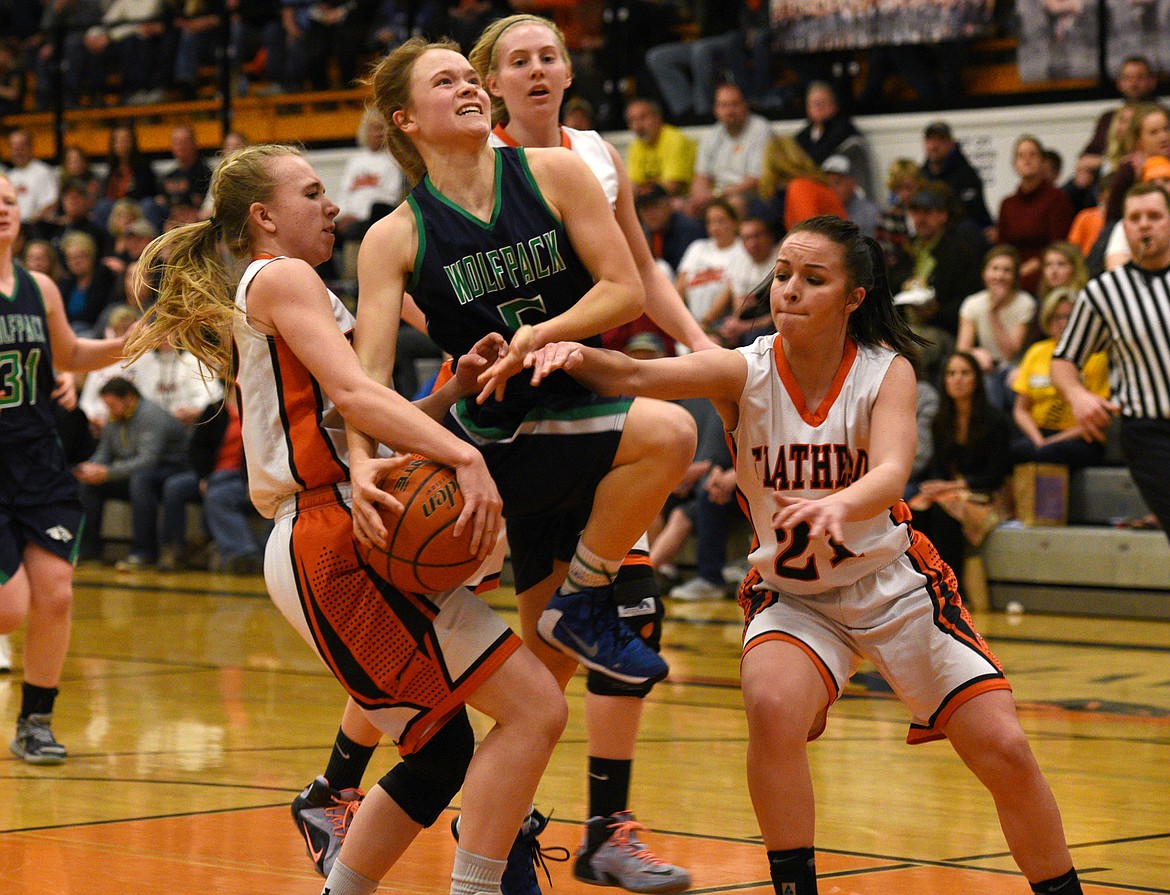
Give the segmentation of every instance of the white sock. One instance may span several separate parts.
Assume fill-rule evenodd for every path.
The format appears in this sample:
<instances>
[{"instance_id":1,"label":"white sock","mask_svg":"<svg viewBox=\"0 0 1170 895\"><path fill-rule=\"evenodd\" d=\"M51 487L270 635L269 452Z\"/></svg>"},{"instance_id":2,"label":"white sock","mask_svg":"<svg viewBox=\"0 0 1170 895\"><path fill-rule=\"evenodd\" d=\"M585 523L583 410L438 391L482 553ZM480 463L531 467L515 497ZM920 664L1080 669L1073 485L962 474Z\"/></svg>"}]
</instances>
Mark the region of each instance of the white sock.
<instances>
[{"instance_id":1,"label":"white sock","mask_svg":"<svg viewBox=\"0 0 1170 895\"><path fill-rule=\"evenodd\" d=\"M500 884L506 865L506 860L496 860L473 854L457 845L452 875L452 883L449 895L500 895Z\"/></svg>"},{"instance_id":2,"label":"white sock","mask_svg":"<svg viewBox=\"0 0 1170 895\"><path fill-rule=\"evenodd\" d=\"M616 559L606 559L592 552L583 542L579 541L570 565L565 582L562 586L562 590L569 593L590 588L604 587L613 581L624 560L624 555Z\"/></svg>"},{"instance_id":3,"label":"white sock","mask_svg":"<svg viewBox=\"0 0 1170 895\"><path fill-rule=\"evenodd\" d=\"M374 895L379 885L378 881L369 879L357 873L346 866L340 860L336 860L326 881L322 895Z\"/></svg>"}]
</instances>

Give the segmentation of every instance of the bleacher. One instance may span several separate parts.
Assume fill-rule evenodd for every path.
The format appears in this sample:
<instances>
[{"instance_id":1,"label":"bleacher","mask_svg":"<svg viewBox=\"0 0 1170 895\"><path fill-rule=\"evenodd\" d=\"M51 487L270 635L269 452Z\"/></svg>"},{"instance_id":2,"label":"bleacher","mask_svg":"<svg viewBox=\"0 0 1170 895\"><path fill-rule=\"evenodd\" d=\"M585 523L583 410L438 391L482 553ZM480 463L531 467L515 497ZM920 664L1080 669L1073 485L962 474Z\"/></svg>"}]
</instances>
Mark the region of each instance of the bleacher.
<instances>
[{"instance_id":1,"label":"bleacher","mask_svg":"<svg viewBox=\"0 0 1170 895\"><path fill-rule=\"evenodd\" d=\"M1069 525L1062 527L1002 527L988 536L981 553L991 608L1001 609L1015 602L1030 610L1105 616L1170 618L1170 548L1162 532L1117 528L1116 521L1141 517L1146 511L1127 471L1121 465L1081 470L1070 481ZM230 98L230 117L212 86L194 100L141 106L108 105L64 111L59 122L52 113L32 109L30 88L25 111L0 120L0 128L24 127L32 135L35 155L52 159L59 135L97 161L106 155L110 126L125 119L134 120L141 150L157 157L167 153L172 127L181 122L193 125L198 143L205 153L219 146L226 123L257 141L298 142L311 147L351 145L368 94L363 88L310 93L242 96ZM1008 105L1105 96L1105 90L1095 81L1022 82L1016 62L1016 40L997 36L969 44L963 80L969 106ZM128 540L129 522L125 507L113 502L106 515L104 533L114 541ZM891 93L912 105L906 132L920 134L922 109L913 107L913 91L895 84ZM190 532L199 530L198 509L192 508ZM858 85L865 74L864 61L855 71Z\"/></svg>"},{"instance_id":2,"label":"bleacher","mask_svg":"<svg viewBox=\"0 0 1170 895\"><path fill-rule=\"evenodd\" d=\"M1069 478L1069 525L1028 527L1000 526L984 542L981 553L991 608L1002 610L1015 603L1027 610L1093 616L1170 619L1170 546L1163 532L1116 527L1122 523L1143 517L1148 510L1125 466L1101 466L1078 471Z\"/></svg>"}]
</instances>

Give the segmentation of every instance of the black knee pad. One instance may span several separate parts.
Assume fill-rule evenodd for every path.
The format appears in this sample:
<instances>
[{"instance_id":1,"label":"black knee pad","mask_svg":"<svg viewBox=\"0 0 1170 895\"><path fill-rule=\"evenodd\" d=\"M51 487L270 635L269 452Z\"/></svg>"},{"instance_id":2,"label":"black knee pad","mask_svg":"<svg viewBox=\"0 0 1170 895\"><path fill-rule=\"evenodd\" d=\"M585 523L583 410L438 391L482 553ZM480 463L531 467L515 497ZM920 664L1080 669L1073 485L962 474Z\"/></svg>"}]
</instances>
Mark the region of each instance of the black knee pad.
<instances>
[{"instance_id":1,"label":"black knee pad","mask_svg":"<svg viewBox=\"0 0 1170 895\"><path fill-rule=\"evenodd\" d=\"M466 772L474 752L474 734L465 708L453 717L417 751L407 756L387 773L378 783L411 819L425 827L432 826L463 785Z\"/></svg>"},{"instance_id":2,"label":"black knee pad","mask_svg":"<svg viewBox=\"0 0 1170 895\"><path fill-rule=\"evenodd\" d=\"M653 569L646 565L623 565L614 581L616 603L622 620L656 651L660 651L661 631L664 608L659 597L659 586ZM653 687L653 683L633 685L624 683L590 669L587 676L587 690L597 695L645 697Z\"/></svg>"}]
</instances>

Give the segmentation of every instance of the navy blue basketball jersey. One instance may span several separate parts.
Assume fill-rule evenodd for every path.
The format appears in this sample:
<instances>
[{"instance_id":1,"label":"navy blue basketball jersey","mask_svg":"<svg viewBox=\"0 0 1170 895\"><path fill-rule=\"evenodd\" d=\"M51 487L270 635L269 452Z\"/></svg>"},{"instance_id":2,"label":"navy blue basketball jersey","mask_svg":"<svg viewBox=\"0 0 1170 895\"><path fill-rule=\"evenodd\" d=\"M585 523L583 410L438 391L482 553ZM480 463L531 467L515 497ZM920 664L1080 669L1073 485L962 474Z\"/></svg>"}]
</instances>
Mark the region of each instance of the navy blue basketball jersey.
<instances>
[{"instance_id":1,"label":"navy blue basketball jersey","mask_svg":"<svg viewBox=\"0 0 1170 895\"><path fill-rule=\"evenodd\" d=\"M499 332L508 342L521 325L539 323L569 310L594 284L593 278L571 246L566 229L548 207L532 175L523 148L496 148L496 182L494 210L489 221L480 220L442 195L426 176L407 196L416 218L419 244L409 291L426 316L429 336L457 360L488 332ZM545 403L556 395L579 395L585 391L564 373L558 373L534 390L522 374L509 379L504 403L513 411ZM588 344L601 345L598 337Z\"/></svg>"},{"instance_id":2,"label":"navy blue basketball jersey","mask_svg":"<svg viewBox=\"0 0 1170 895\"><path fill-rule=\"evenodd\" d=\"M51 349L43 297L31 274L18 263L14 265L15 289L11 295L0 293L0 444L11 444L51 435L55 438L56 428L53 415L51 395L55 385Z\"/></svg>"}]
</instances>

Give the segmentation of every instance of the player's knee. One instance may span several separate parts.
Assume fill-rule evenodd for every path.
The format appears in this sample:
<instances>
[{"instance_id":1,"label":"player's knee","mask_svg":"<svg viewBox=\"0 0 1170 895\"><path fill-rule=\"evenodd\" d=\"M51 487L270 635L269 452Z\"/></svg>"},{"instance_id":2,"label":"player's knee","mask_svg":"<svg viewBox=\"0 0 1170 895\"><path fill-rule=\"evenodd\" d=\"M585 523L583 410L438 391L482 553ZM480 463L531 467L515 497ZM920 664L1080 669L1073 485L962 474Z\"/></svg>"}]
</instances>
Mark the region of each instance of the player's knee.
<instances>
[{"instance_id":1,"label":"player's knee","mask_svg":"<svg viewBox=\"0 0 1170 895\"><path fill-rule=\"evenodd\" d=\"M754 742L766 742L781 743L787 741L804 743L815 723L816 711L804 700L798 699L781 687L745 687L743 692L746 713L750 734Z\"/></svg>"},{"instance_id":2,"label":"player's knee","mask_svg":"<svg viewBox=\"0 0 1170 895\"><path fill-rule=\"evenodd\" d=\"M30 611L45 619L64 618L70 617L72 612L73 592L71 581L67 578L63 580L54 580L34 589L31 595Z\"/></svg>"},{"instance_id":3,"label":"player's knee","mask_svg":"<svg viewBox=\"0 0 1170 895\"><path fill-rule=\"evenodd\" d=\"M533 737L545 747L549 754L564 732L568 719L568 706L563 693L554 680L550 680L546 693L533 700L534 706L529 722Z\"/></svg>"},{"instance_id":4,"label":"player's knee","mask_svg":"<svg viewBox=\"0 0 1170 895\"><path fill-rule=\"evenodd\" d=\"M677 457L677 461L685 469L692 461L697 443L697 427L694 419L688 411L676 404L658 401L655 406L655 414L654 427L657 440L663 451L663 456Z\"/></svg>"},{"instance_id":5,"label":"player's knee","mask_svg":"<svg viewBox=\"0 0 1170 895\"><path fill-rule=\"evenodd\" d=\"M466 711L462 710L449 721L419 750L407 756L381 779L378 784L402 809L411 819L425 827L431 827L461 788L475 748L474 735Z\"/></svg>"}]
</instances>

